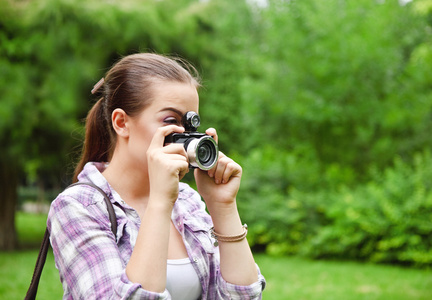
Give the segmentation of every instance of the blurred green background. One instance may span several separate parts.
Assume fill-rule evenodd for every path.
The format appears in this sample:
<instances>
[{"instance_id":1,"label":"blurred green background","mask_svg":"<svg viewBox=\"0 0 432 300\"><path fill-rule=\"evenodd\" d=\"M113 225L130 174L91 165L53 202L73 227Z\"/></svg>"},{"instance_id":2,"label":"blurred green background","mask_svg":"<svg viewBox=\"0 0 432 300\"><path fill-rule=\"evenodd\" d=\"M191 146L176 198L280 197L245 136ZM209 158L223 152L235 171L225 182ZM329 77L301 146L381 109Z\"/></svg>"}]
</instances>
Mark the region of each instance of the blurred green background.
<instances>
[{"instance_id":1,"label":"blurred green background","mask_svg":"<svg viewBox=\"0 0 432 300\"><path fill-rule=\"evenodd\" d=\"M238 202L243 221L249 224L248 240L255 250L274 256L294 255L307 258L349 260L424 268L432 266L432 115L432 0L399 1L395 0L206 0L104 0L49 0L27 1L0 0L0 195L3 207L0 211L0 249L11 250L27 244L16 237L14 212L38 204L35 210L43 210L63 187L69 184L83 138L83 119L95 100L89 92L111 65L123 55L148 51L181 56L194 64L202 76L204 88L200 90L202 129L212 126L218 129L221 150L243 165L244 173Z\"/></svg>"}]
</instances>

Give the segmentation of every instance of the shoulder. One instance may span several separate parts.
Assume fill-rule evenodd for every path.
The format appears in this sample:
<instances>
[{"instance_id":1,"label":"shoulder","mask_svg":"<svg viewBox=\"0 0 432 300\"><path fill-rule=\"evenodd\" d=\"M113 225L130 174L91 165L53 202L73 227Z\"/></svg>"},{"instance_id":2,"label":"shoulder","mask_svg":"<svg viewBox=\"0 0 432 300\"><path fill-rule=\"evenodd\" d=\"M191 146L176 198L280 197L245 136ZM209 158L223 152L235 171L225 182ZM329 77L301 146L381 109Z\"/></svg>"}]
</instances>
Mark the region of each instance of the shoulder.
<instances>
[{"instance_id":1,"label":"shoulder","mask_svg":"<svg viewBox=\"0 0 432 300\"><path fill-rule=\"evenodd\" d=\"M108 218L103 198L103 195L94 188L86 185L80 185L67 188L62 192L61 192L51 204L48 216L47 224L50 228L50 232L55 233L61 231L61 227L67 227L71 230L77 226L85 226L82 228L90 228L95 226L101 229L105 229Z\"/></svg>"},{"instance_id":2,"label":"shoulder","mask_svg":"<svg viewBox=\"0 0 432 300\"><path fill-rule=\"evenodd\" d=\"M94 204L103 202L104 197L99 191L92 187L88 185L78 185L76 186L68 187L59 194L51 204L51 210L58 211L68 209L68 210L73 209L73 210L80 209L87 209Z\"/></svg>"}]
</instances>

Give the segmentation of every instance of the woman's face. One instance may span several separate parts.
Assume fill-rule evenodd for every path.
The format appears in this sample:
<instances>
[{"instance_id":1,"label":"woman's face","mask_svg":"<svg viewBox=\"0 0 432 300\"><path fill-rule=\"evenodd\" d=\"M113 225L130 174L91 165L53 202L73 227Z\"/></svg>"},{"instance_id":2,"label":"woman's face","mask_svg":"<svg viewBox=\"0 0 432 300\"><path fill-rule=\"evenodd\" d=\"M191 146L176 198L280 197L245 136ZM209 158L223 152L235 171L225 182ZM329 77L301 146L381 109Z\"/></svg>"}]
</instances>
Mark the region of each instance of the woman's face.
<instances>
[{"instance_id":1,"label":"woman's face","mask_svg":"<svg viewBox=\"0 0 432 300\"><path fill-rule=\"evenodd\" d=\"M129 149L134 158L140 161L146 162L146 153L149 146L156 131L160 127L170 125L175 125L182 126L181 119L184 114L189 111L194 111L198 113L199 99L196 88L191 84L175 82L165 82L157 82L153 88L153 98L150 105L145 108L140 114L130 119L128 130L129 130Z\"/></svg>"}]
</instances>

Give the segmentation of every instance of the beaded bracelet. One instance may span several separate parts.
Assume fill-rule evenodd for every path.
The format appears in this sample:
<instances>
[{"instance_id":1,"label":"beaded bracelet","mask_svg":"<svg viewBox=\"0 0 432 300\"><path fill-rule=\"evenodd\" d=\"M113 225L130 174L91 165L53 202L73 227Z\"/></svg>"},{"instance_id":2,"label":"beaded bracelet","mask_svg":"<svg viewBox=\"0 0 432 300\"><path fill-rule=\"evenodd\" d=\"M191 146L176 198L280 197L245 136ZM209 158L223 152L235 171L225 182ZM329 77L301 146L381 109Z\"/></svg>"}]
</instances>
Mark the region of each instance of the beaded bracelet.
<instances>
[{"instance_id":1,"label":"beaded bracelet","mask_svg":"<svg viewBox=\"0 0 432 300\"><path fill-rule=\"evenodd\" d=\"M242 225L243 231L241 234L237 235L223 235L219 234L214 231L214 227L212 227L210 231L212 238L216 239L215 240L214 246L218 246L218 242L235 242L243 240L246 237L248 230L247 224Z\"/></svg>"}]
</instances>

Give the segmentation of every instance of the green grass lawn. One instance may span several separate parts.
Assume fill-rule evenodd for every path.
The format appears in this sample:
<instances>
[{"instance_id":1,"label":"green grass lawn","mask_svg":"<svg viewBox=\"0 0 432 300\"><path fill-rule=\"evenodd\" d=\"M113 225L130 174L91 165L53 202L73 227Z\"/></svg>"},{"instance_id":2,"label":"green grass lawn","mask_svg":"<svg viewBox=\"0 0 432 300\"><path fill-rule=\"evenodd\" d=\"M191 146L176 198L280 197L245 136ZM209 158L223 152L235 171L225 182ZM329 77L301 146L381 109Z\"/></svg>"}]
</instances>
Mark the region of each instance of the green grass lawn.
<instances>
[{"instance_id":1,"label":"green grass lawn","mask_svg":"<svg viewBox=\"0 0 432 300\"><path fill-rule=\"evenodd\" d=\"M432 299L432 270L426 270L412 269L393 266L368 264L349 262L312 261L301 258L291 257L280 257L276 258L261 254L254 256L268 282L262 299L302 299L307 300L318 299L322 300L331 299L348 299L352 300L363 299L371 300L375 299L392 300L406 299L421 300Z\"/></svg>"},{"instance_id":2,"label":"green grass lawn","mask_svg":"<svg viewBox=\"0 0 432 300\"><path fill-rule=\"evenodd\" d=\"M295 257L272 257L259 253L255 257L267 281L267 286L262 299L269 300L302 299L306 300L321 299L365 299L369 300L380 299L386 300L411 299L415 300L432 299L432 270L421 270L391 266L345 262L313 261ZM38 250L27 250L10 253L0 252L0 299L23 299L30 282ZM24 245L39 244L44 232L46 216L40 216L28 215L20 213L17 217L17 227L20 239L30 239ZM42 277L38 294L38 299L61 299L62 289L52 254L49 253Z\"/></svg>"},{"instance_id":3,"label":"green grass lawn","mask_svg":"<svg viewBox=\"0 0 432 300\"><path fill-rule=\"evenodd\" d=\"M38 253L38 250L27 250L18 252L8 253L0 252L0 299L23 299L26 293L30 283ZM62 287L59 278L58 272L54 265L54 259L51 251L49 252L39 285L38 295L37 299L61 299L63 294Z\"/></svg>"}]
</instances>

